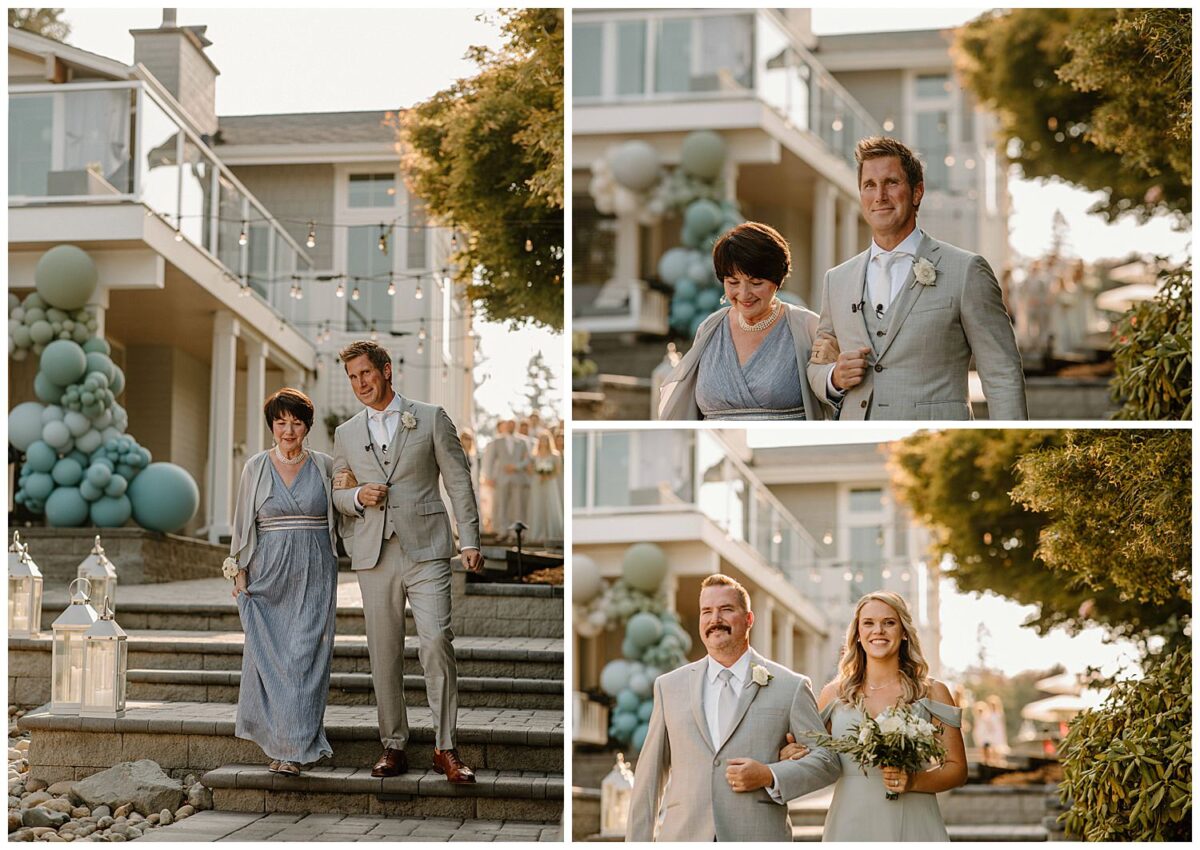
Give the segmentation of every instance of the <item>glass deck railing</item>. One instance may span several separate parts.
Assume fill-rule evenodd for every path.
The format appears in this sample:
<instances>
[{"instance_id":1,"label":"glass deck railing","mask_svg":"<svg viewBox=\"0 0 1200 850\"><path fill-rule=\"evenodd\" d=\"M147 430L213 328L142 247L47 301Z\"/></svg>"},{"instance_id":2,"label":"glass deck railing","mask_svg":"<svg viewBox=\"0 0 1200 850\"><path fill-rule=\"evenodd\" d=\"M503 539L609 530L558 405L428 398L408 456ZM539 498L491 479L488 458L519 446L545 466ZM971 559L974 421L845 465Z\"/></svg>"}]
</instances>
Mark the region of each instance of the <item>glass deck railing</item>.
<instances>
[{"instance_id":1,"label":"glass deck railing","mask_svg":"<svg viewBox=\"0 0 1200 850\"><path fill-rule=\"evenodd\" d=\"M63 203L82 204L141 203L194 245L206 251L230 273L269 299L266 282L287 279L298 271L312 268L311 259L156 90L144 81L11 86L9 92L9 207Z\"/></svg>"},{"instance_id":2,"label":"glass deck railing","mask_svg":"<svg viewBox=\"0 0 1200 850\"><path fill-rule=\"evenodd\" d=\"M766 565L778 571L810 597L820 597L821 572L816 542L800 523L759 480L716 436L704 431L632 431L577 431L573 439L573 510L580 515L600 515L617 513L699 511L732 538L755 552Z\"/></svg>"},{"instance_id":3,"label":"glass deck railing","mask_svg":"<svg viewBox=\"0 0 1200 850\"><path fill-rule=\"evenodd\" d=\"M723 10L578 12L574 17L573 101L580 105L635 102L649 100L671 101L692 100L704 102L755 95L796 129L813 133L846 162L853 165L853 147L861 137L882 133L882 128L788 30L776 12L766 9L753 12L732 12Z\"/></svg>"}]
</instances>

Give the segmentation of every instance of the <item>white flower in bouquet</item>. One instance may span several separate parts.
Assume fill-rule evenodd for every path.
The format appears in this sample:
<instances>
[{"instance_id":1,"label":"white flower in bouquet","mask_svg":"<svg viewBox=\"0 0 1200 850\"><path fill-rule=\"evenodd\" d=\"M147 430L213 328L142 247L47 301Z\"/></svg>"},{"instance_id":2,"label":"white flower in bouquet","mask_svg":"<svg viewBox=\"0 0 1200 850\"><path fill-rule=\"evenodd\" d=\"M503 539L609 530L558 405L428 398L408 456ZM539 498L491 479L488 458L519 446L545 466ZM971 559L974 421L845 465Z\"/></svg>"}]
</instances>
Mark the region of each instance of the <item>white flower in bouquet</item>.
<instances>
[{"instance_id":1,"label":"white flower in bouquet","mask_svg":"<svg viewBox=\"0 0 1200 850\"><path fill-rule=\"evenodd\" d=\"M904 716L885 712L877 721L880 733L884 735L901 734L907 735L907 728Z\"/></svg>"},{"instance_id":2,"label":"white flower in bouquet","mask_svg":"<svg viewBox=\"0 0 1200 850\"><path fill-rule=\"evenodd\" d=\"M553 475L555 471L555 465L553 459L546 457L540 457L535 459L534 464L534 469L539 475L546 476Z\"/></svg>"},{"instance_id":3,"label":"white flower in bouquet","mask_svg":"<svg viewBox=\"0 0 1200 850\"><path fill-rule=\"evenodd\" d=\"M895 767L910 773L917 773L926 769L930 763L941 763L945 756L945 748L940 739L941 731L931 723L919 717L907 706L888 708L875 719L864 712L862 722L850 727L846 735L837 739L827 735L817 736L817 744L848 755L859 764L866 776L870 768ZM889 800L898 800L898 794L887 790L884 796Z\"/></svg>"}]
</instances>

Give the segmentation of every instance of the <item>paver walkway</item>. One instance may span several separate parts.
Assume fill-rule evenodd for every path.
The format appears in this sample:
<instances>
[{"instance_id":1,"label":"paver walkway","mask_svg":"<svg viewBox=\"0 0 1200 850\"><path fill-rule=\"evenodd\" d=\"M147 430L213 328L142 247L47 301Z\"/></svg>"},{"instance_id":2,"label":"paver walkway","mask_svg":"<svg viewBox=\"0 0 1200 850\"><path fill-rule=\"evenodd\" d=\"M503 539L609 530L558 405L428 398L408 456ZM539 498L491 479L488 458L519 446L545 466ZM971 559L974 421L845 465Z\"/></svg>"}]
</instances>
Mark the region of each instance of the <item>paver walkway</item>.
<instances>
[{"instance_id":1,"label":"paver walkway","mask_svg":"<svg viewBox=\"0 0 1200 850\"><path fill-rule=\"evenodd\" d=\"M137 841L427 841L501 841L524 842L543 841L562 842L562 830L560 825L498 820L463 820L447 818L388 818L365 815L314 814L307 815L279 813L268 814L203 811L177 823L150 831Z\"/></svg>"}]
</instances>

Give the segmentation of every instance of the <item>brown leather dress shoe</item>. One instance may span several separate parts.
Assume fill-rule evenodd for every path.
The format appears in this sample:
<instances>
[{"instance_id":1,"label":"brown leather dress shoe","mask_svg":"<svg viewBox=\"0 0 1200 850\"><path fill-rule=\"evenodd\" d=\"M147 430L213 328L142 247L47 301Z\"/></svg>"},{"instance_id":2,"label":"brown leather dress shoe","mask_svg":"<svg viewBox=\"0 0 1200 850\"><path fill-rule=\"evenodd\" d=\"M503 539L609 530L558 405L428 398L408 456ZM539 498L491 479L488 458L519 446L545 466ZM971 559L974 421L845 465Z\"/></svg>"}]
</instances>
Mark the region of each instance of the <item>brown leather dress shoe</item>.
<instances>
[{"instance_id":1,"label":"brown leather dress shoe","mask_svg":"<svg viewBox=\"0 0 1200 850\"><path fill-rule=\"evenodd\" d=\"M408 767L406 755L403 750L385 748L382 754L373 767L371 776L376 777L389 777L401 775L407 771Z\"/></svg>"},{"instance_id":2,"label":"brown leather dress shoe","mask_svg":"<svg viewBox=\"0 0 1200 850\"><path fill-rule=\"evenodd\" d=\"M432 762L435 772L446 775L449 782L459 784L475 783L476 779L474 772L471 768L461 761L456 749L451 749L444 751L434 749Z\"/></svg>"}]
</instances>

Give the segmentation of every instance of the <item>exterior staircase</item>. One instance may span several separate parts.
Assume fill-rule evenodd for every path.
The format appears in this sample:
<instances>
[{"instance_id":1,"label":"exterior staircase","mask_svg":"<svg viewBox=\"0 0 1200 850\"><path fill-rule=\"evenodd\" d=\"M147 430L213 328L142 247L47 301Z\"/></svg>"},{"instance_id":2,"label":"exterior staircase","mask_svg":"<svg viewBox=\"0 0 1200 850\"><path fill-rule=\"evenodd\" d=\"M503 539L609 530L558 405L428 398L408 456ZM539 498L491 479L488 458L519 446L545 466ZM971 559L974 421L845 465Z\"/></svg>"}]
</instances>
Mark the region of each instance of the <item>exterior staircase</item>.
<instances>
[{"instance_id":1,"label":"exterior staircase","mask_svg":"<svg viewBox=\"0 0 1200 850\"><path fill-rule=\"evenodd\" d=\"M108 720L50 715L45 705L23 716L20 727L31 732L30 775L51 782L79 779L123 761L150 758L175 777L195 772L213 792L214 810L148 833L145 840L233 840L307 833L312 839L372 834L447 840L560 839L564 791L563 588L544 585L469 583L457 568L453 577L453 623L459 674L458 750L479 776L474 785L452 785L431 769L433 730L411 617L406 621L405 686L411 731L408 774L383 780L369 775L380 748L360 594L354 574L340 572L335 643L325 727L335 754L295 778L270 774L258 746L233 736L244 638L228 581L210 579L119 587L116 619L129 635L128 705L124 718ZM9 639L9 700L23 706L49 702L51 623L67 602L58 586L46 590L42 634L32 639Z\"/></svg>"}]
</instances>

